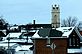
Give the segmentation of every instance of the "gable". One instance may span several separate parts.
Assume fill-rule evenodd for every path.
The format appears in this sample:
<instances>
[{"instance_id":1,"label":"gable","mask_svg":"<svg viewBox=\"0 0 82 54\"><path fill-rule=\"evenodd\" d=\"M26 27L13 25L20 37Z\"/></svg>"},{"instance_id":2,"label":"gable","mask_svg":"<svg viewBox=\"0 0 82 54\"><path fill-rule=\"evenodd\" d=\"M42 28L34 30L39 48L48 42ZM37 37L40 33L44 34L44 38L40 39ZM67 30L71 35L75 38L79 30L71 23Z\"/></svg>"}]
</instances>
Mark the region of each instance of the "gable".
<instances>
[{"instance_id":1,"label":"gable","mask_svg":"<svg viewBox=\"0 0 82 54\"><path fill-rule=\"evenodd\" d=\"M79 38L79 37L75 30L73 30L71 34L70 33L69 38L73 37L74 36Z\"/></svg>"},{"instance_id":2,"label":"gable","mask_svg":"<svg viewBox=\"0 0 82 54\"><path fill-rule=\"evenodd\" d=\"M5 37L5 35L1 30L0 33L0 37Z\"/></svg>"}]
</instances>

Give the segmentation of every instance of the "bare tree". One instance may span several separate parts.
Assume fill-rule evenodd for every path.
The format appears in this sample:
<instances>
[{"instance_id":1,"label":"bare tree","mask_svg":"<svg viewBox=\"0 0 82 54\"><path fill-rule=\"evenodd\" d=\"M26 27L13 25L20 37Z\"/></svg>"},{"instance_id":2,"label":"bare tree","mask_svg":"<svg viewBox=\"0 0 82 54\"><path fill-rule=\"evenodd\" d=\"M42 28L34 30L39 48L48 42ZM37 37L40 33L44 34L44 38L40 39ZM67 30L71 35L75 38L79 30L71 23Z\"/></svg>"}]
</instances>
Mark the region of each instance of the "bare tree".
<instances>
[{"instance_id":1,"label":"bare tree","mask_svg":"<svg viewBox=\"0 0 82 54\"><path fill-rule=\"evenodd\" d=\"M80 21L77 26L79 31L82 31L82 21Z\"/></svg>"},{"instance_id":2,"label":"bare tree","mask_svg":"<svg viewBox=\"0 0 82 54\"><path fill-rule=\"evenodd\" d=\"M67 19L63 19L61 26L62 24L62 27L68 27L75 26L77 22L77 18L75 17L70 17L72 16L68 17Z\"/></svg>"},{"instance_id":3,"label":"bare tree","mask_svg":"<svg viewBox=\"0 0 82 54\"><path fill-rule=\"evenodd\" d=\"M78 24L79 25L77 26L82 28L82 22L81 20Z\"/></svg>"}]
</instances>

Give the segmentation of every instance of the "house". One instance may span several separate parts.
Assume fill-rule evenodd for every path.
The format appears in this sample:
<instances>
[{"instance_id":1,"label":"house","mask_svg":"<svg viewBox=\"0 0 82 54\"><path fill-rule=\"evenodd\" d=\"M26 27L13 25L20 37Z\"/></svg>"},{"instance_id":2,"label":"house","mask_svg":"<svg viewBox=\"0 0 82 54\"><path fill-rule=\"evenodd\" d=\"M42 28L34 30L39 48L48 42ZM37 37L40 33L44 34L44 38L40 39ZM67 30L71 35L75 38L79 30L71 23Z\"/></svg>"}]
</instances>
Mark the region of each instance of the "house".
<instances>
[{"instance_id":1,"label":"house","mask_svg":"<svg viewBox=\"0 0 82 54\"><path fill-rule=\"evenodd\" d=\"M21 25L19 26L19 30L23 29L30 30L36 30L42 28L51 28L53 26L50 24L27 24L25 25Z\"/></svg>"},{"instance_id":2,"label":"house","mask_svg":"<svg viewBox=\"0 0 82 54\"><path fill-rule=\"evenodd\" d=\"M0 30L0 37L6 37L7 33L6 32L8 31L4 30Z\"/></svg>"},{"instance_id":3,"label":"house","mask_svg":"<svg viewBox=\"0 0 82 54\"><path fill-rule=\"evenodd\" d=\"M79 30L79 31L81 35L82 38L82 25L81 25L78 30ZM80 44L82 47L82 41L81 39Z\"/></svg>"},{"instance_id":4,"label":"house","mask_svg":"<svg viewBox=\"0 0 82 54\"><path fill-rule=\"evenodd\" d=\"M22 36L21 34L22 38L23 38L27 40L27 43L25 44L32 45L33 45L33 41L31 40L32 36L36 33L36 30L28 30L25 32L23 32Z\"/></svg>"},{"instance_id":5,"label":"house","mask_svg":"<svg viewBox=\"0 0 82 54\"><path fill-rule=\"evenodd\" d=\"M10 32L20 32L18 24L17 26L11 26L10 28Z\"/></svg>"},{"instance_id":6,"label":"house","mask_svg":"<svg viewBox=\"0 0 82 54\"><path fill-rule=\"evenodd\" d=\"M5 37L3 37L3 40L5 40L0 42L8 43L8 39L10 43L24 43L28 41L25 39L21 39L21 37L22 33L10 33Z\"/></svg>"},{"instance_id":7,"label":"house","mask_svg":"<svg viewBox=\"0 0 82 54\"><path fill-rule=\"evenodd\" d=\"M7 29L8 24L4 19L0 18L0 30Z\"/></svg>"},{"instance_id":8,"label":"house","mask_svg":"<svg viewBox=\"0 0 82 54\"><path fill-rule=\"evenodd\" d=\"M2 41L3 37L6 37L7 33L7 31L5 30L0 30L0 41Z\"/></svg>"},{"instance_id":9,"label":"house","mask_svg":"<svg viewBox=\"0 0 82 54\"><path fill-rule=\"evenodd\" d=\"M6 37L6 38L10 37L11 39L20 38L20 36L23 34L20 32L16 33L9 33Z\"/></svg>"},{"instance_id":10,"label":"house","mask_svg":"<svg viewBox=\"0 0 82 54\"><path fill-rule=\"evenodd\" d=\"M46 28L38 30L33 36L32 38L34 43L33 42L34 46L34 54L53 54L51 53L56 54L64 54L71 53L73 52L68 52L69 50L74 48L77 49L77 48L80 49L80 41L81 39L80 34L79 34L77 29L75 28L77 27L61 27L59 28L53 28L55 29L51 28Z\"/></svg>"}]
</instances>

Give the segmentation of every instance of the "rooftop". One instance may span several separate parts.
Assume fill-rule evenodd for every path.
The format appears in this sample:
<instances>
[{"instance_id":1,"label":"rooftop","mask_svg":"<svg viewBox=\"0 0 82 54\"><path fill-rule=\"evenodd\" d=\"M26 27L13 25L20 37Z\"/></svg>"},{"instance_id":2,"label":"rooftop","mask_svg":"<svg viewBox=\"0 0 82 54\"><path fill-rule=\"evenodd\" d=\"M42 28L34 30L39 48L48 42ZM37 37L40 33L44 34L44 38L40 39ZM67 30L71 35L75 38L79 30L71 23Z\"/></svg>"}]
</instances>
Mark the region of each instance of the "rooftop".
<instances>
[{"instance_id":1,"label":"rooftop","mask_svg":"<svg viewBox=\"0 0 82 54\"><path fill-rule=\"evenodd\" d=\"M69 36L73 30L75 28L73 27L62 27L58 28L55 28L57 29L53 28L52 29L50 28L44 28L37 31L33 36L33 38L37 38L48 37L61 37L59 38L64 37L69 37Z\"/></svg>"}]
</instances>

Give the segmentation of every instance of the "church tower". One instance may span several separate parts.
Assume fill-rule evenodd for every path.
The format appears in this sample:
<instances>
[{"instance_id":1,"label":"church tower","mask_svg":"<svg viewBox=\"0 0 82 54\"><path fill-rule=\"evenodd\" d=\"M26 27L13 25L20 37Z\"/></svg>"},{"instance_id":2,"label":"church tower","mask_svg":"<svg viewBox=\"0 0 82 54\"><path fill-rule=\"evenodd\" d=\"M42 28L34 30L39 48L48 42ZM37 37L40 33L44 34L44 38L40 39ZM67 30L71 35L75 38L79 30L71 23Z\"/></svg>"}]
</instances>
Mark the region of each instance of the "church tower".
<instances>
[{"instance_id":1,"label":"church tower","mask_svg":"<svg viewBox=\"0 0 82 54\"><path fill-rule=\"evenodd\" d=\"M52 13L51 11L52 17L52 23L51 21L52 27L56 28L60 27L60 10L59 5L52 5Z\"/></svg>"}]
</instances>

